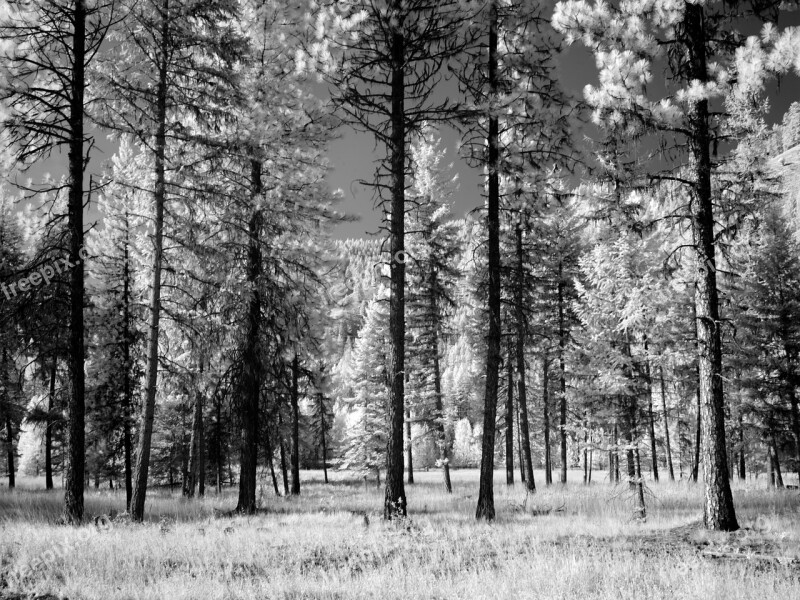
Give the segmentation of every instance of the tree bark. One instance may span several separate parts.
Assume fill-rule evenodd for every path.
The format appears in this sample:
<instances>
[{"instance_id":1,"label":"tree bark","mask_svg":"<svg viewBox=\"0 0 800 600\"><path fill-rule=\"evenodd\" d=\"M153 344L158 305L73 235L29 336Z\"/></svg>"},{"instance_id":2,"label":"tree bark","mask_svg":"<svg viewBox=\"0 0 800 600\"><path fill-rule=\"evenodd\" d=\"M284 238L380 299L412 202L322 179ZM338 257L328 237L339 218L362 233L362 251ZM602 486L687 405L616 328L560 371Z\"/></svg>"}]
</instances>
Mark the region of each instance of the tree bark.
<instances>
[{"instance_id":1,"label":"tree bark","mask_svg":"<svg viewBox=\"0 0 800 600\"><path fill-rule=\"evenodd\" d=\"M83 213L84 144L84 104L86 49L86 3L80 0L75 0L73 13L72 61L72 75L70 95L69 133L70 137L68 156L69 190L68 224L70 239L70 319L69 366L71 389L68 405L67 426L68 435L67 440L64 505L64 521L76 525L82 523L84 512L85 442L85 362L83 306L84 302L84 266L81 254L83 249L84 231Z\"/></svg>"},{"instance_id":2,"label":"tree bark","mask_svg":"<svg viewBox=\"0 0 800 600\"><path fill-rule=\"evenodd\" d=\"M6 370L8 361L7 356L7 352L4 348L3 353L3 363L2 361L5 399L6 408L5 413L5 423L7 447L7 459L8 485L9 489L15 489L15 468L14 459L13 428L11 412L11 402L8 396L9 384Z\"/></svg>"},{"instance_id":3,"label":"tree bark","mask_svg":"<svg viewBox=\"0 0 800 600\"><path fill-rule=\"evenodd\" d=\"M691 476L693 482L697 482L699 478L699 470L701 447L702 421L702 411L700 395L699 374L698 370L698 385L696 393L697 406L696 407L696 419L695 438L694 453Z\"/></svg>"},{"instance_id":4,"label":"tree bark","mask_svg":"<svg viewBox=\"0 0 800 600\"><path fill-rule=\"evenodd\" d=\"M57 372L57 357L54 353L51 367L48 400L48 406L45 424L45 476L46 490L50 490L54 489L52 463L52 415L54 407L55 397L55 388Z\"/></svg>"},{"instance_id":5,"label":"tree bark","mask_svg":"<svg viewBox=\"0 0 800 600\"><path fill-rule=\"evenodd\" d=\"M515 324L516 328L516 362L518 381L518 400L520 413L519 426L521 430L526 489L530 492L535 492L536 488L532 465L531 446L527 402L525 350L527 338L527 326L524 311L524 265L523 234L521 226L517 223L516 230L516 283L514 291ZM512 358L509 354L509 363Z\"/></svg>"},{"instance_id":6,"label":"tree bark","mask_svg":"<svg viewBox=\"0 0 800 600\"><path fill-rule=\"evenodd\" d=\"M671 449L669 428L667 402L666 397L663 367L659 365L660 388L662 404L662 410L664 422L664 431L666 454L667 464L670 481L675 481L673 463Z\"/></svg>"},{"instance_id":7,"label":"tree bark","mask_svg":"<svg viewBox=\"0 0 800 600\"><path fill-rule=\"evenodd\" d=\"M240 440L240 469L237 512L247 514L254 514L257 508L256 503L260 392L262 377L261 359L259 355L259 345L262 301L259 285L262 272L261 236L262 220L262 212L259 206L259 197L262 192L262 163L258 160L252 159L250 165L251 199L254 205L248 227L248 249L247 282L249 294L245 343L242 358L240 417L241 436Z\"/></svg>"},{"instance_id":8,"label":"tree bark","mask_svg":"<svg viewBox=\"0 0 800 600\"><path fill-rule=\"evenodd\" d=\"M562 263L559 261L558 272L558 312L559 332L560 398L560 417L559 421L561 468L560 480L563 485L567 482L567 416L566 386L565 363L566 333L565 325L563 267Z\"/></svg>"},{"instance_id":9,"label":"tree bark","mask_svg":"<svg viewBox=\"0 0 800 600\"><path fill-rule=\"evenodd\" d=\"M545 482L547 486L552 485L552 465L551 452L550 427L548 381L549 377L548 360L547 355L543 353L542 366L543 396L543 414L544 436L545 466Z\"/></svg>"},{"instance_id":10,"label":"tree bark","mask_svg":"<svg viewBox=\"0 0 800 600\"><path fill-rule=\"evenodd\" d=\"M432 345L434 349L433 360L434 387L436 416L435 429L437 438L436 442L442 471L444 488L447 493L452 493L452 487L449 464L449 449L445 426L445 417L441 386L441 373L439 353L439 329L440 325L438 299L438 282L436 270L432 268L431 273L432 281L430 299L430 311L435 320L432 329L433 338Z\"/></svg>"},{"instance_id":11,"label":"tree bark","mask_svg":"<svg viewBox=\"0 0 800 600\"><path fill-rule=\"evenodd\" d=\"M649 366L648 369L648 420L649 436L651 455L652 472L654 481L659 482L658 463L656 441L655 426L652 397L652 389L651 380L649 374Z\"/></svg>"},{"instance_id":12,"label":"tree bark","mask_svg":"<svg viewBox=\"0 0 800 600\"><path fill-rule=\"evenodd\" d=\"M131 278L129 248L130 241L129 232L129 216L126 210L125 217L125 242L123 252L123 333L123 358L125 366L123 376L123 432L126 508L129 512L132 493L132 434L131 429L133 405L133 385L131 379L131 348L132 342L131 338L130 285Z\"/></svg>"},{"instance_id":13,"label":"tree bark","mask_svg":"<svg viewBox=\"0 0 800 600\"><path fill-rule=\"evenodd\" d=\"M391 158L390 273L390 315L389 319L390 347L390 378L388 412L389 437L387 447L387 466L383 517L387 520L407 515L407 505L403 479L404 471L404 424L405 406L404 402L405 366L405 211L406 137L405 90L406 49L402 27L398 26L392 33L391 48L391 125L389 149ZM402 13L401 0L393 0L391 7Z\"/></svg>"},{"instance_id":14,"label":"tree bark","mask_svg":"<svg viewBox=\"0 0 800 600\"><path fill-rule=\"evenodd\" d=\"M414 484L413 450L412 437L411 416L411 412L407 409L405 413L405 436L406 452L407 484Z\"/></svg>"},{"instance_id":15,"label":"tree bark","mask_svg":"<svg viewBox=\"0 0 800 600\"><path fill-rule=\"evenodd\" d=\"M327 468L327 450L325 408L323 395L320 393L318 397L320 416L321 421L320 426L321 436L322 458L324 478L324 483L329 484Z\"/></svg>"},{"instance_id":16,"label":"tree bark","mask_svg":"<svg viewBox=\"0 0 800 600\"><path fill-rule=\"evenodd\" d=\"M494 463L499 370L501 359L501 301L500 297L501 281L501 268L499 239L500 227L499 202L499 123L497 115L490 111L488 119L488 211L487 218L488 240L488 328L482 449L479 488L476 519L494 520L495 514L493 487ZM495 103L498 90L498 16L497 0L492 0L489 11L488 69L489 103Z\"/></svg>"},{"instance_id":17,"label":"tree bark","mask_svg":"<svg viewBox=\"0 0 800 600\"><path fill-rule=\"evenodd\" d=\"M746 480L745 448L744 443L744 435L743 418L740 411L739 418L739 425L738 429L739 441L739 452L738 471L740 480Z\"/></svg>"},{"instance_id":18,"label":"tree bark","mask_svg":"<svg viewBox=\"0 0 800 600\"><path fill-rule=\"evenodd\" d=\"M300 418L299 409L299 359L296 351L292 363L292 381L291 396L292 418L292 444L291 467L291 477L292 481L291 490L291 495L300 495L300 480L299 457L300 452L299 439L299 422Z\"/></svg>"},{"instance_id":19,"label":"tree bark","mask_svg":"<svg viewBox=\"0 0 800 600\"><path fill-rule=\"evenodd\" d=\"M271 444L271 441L268 428L264 433L264 441L267 459L269 465L271 478L275 495L280 497L279 489L274 467L274 451Z\"/></svg>"},{"instance_id":20,"label":"tree bark","mask_svg":"<svg viewBox=\"0 0 800 600\"><path fill-rule=\"evenodd\" d=\"M190 442L187 495L192 499L195 495L200 473L200 456L202 452L203 408L203 402L202 395L199 390L196 390L192 424L192 430Z\"/></svg>"},{"instance_id":21,"label":"tree bark","mask_svg":"<svg viewBox=\"0 0 800 600\"><path fill-rule=\"evenodd\" d=\"M509 337L507 352L507 390L505 420L505 435L506 481L507 485L514 485L514 459L513 438L514 394L513 390L514 382L513 374L512 343Z\"/></svg>"},{"instance_id":22,"label":"tree bark","mask_svg":"<svg viewBox=\"0 0 800 600\"><path fill-rule=\"evenodd\" d=\"M170 29L169 0L164 0L162 11L159 68L156 95L156 116L157 130L155 138L154 167L155 177L154 200L155 206L152 287L150 303L150 320L147 347L147 361L144 397L137 444L135 473L130 504L130 513L133 521L139 522L143 521L150 458L159 362L159 342L161 299L161 277L163 258L164 207L166 198L166 130L168 83L168 47L170 43Z\"/></svg>"},{"instance_id":23,"label":"tree bark","mask_svg":"<svg viewBox=\"0 0 800 600\"><path fill-rule=\"evenodd\" d=\"M711 182L710 130L708 99L701 99L693 103L689 116L690 135L688 141L691 148L696 181L692 203L692 221L697 258L698 276L696 282L695 299L698 334L700 384L700 395L702 410L703 444L702 449L705 491L704 506L704 524L707 529L730 531L738 529L729 480L725 428L724 401L722 379L722 357L718 295L716 278L714 221ZM703 82L708 81L706 48L707 44L704 7L698 4L686 3L683 34L688 52L687 80Z\"/></svg>"},{"instance_id":24,"label":"tree bark","mask_svg":"<svg viewBox=\"0 0 800 600\"><path fill-rule=\"evenodd\" d=\"M771 448L772 468L772 472L774 475L774 479L773 484L776 489L784 489L784 484L780 464L778 449L775 432L771 429L770 434L770 439L769 443Z\"/></svg>"}]
</instances>

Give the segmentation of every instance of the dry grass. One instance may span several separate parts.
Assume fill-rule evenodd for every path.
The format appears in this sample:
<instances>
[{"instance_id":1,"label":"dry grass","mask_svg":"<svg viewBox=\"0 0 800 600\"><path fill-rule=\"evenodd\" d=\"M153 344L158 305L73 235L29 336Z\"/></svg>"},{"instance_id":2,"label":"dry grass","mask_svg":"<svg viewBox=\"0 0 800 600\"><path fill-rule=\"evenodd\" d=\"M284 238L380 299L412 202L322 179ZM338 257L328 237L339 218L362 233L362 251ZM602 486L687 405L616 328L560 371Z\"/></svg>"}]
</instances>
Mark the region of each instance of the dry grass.
<instances>
[{"instance_id":1,"label":"dry grass","mask_svg":"<svg viewBox=\"0 0 800 600\"><path fill-rule=\"evenodd\" d=\"M438 473L416 473L417 483L407 488L411 518L403 524L384 524L378 516L383 491L336 474L332 485L321 484L318 473L303 472L303 495L298 498L275 498L267 486L264 496L265 513L251 518L214 518L214 509L229 510L236 504L233 491L189 502L161 491L148 497L148 522L140 526L114 522L109 529L92 525L75 529L56 525L62 494L32 490L0 491L0 596L51 594L71 599L184 598L471 598L604 599L609 598L724 599L800 598L800 567L755 559L705 558L702 553L710 549L725 556L766 554L782 557L785 564L800 555L800 494L764 490L764 481L735 487L735 496L742 531L734 534L709 534L689 525L700 516L700 488L683 482L652 484L646 524L632 522L629 501L606 483L544 487L527 498L521 485L508 489L499 470L496 481L497 520L491 525L474 522L478 474L474 471L454 471L454 494L448 497L441 489ZM123 509L124 493L91 492L86 496L86 514L95 516Z\"/></svg>"}]
</instances>

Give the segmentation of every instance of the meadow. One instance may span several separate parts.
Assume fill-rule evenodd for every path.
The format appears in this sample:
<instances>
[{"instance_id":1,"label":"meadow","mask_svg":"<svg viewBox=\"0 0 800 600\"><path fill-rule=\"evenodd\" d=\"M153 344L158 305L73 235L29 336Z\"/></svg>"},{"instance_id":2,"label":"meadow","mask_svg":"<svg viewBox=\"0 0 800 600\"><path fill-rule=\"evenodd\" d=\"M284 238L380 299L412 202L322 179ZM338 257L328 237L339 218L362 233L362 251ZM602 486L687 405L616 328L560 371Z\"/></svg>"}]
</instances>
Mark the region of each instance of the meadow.
<instances>
[{"instance_id":1,"label":"meadow","mask_svg":"<svg viewBox=\"0 0 800 600\"><path fill-rule=\"evenodd\" d=\"M585 487L577 470L567 485L540 486L536 494L526 495L523 484L507 488L502 471L495 474L496 520L489 524L474 521L478 471L453 471L454 494L444 494L438 472L417 472L415 484L407 486L410 516L402 522L384 523L379 514L383 490L342 473L334 473L330 484L323 484L319 472L302 471L303 485L301 497L276 497L265 479L259 514L250 518L226 515L236 504L235 489L189 501L162 489L148 493L146 523L132 524L119 514L124 510L124 492L91 489L86 496L87 525L77 528L58 525L62 492L41 490L41 481L21 479L16 490L0 489L0 599L212 599L499 598L574 599L800 599L800 492L767 490L765 477L732 484L741 530L733 533L706 533L700 525L702 487L685 481L649 483L647 520L633 520L628 490L599 480Z\"/></svg>"}]
</instances>

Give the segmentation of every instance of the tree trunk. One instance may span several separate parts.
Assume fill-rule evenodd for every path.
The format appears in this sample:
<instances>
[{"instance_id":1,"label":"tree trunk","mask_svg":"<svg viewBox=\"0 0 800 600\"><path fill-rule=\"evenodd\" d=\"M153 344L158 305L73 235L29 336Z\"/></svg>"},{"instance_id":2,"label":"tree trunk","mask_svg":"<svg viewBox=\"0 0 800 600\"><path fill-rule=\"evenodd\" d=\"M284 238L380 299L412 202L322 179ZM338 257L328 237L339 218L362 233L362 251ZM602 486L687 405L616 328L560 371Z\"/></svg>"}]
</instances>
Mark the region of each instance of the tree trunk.
<instances>
[{"instance_id":1,"label":"tree trunk","mask_svg":"<svg viewBox=\"0 0 800 600\"><path fill-rule=\"evenodd\" d=\"M505 418L505 435L506 475L507 485L514 485L514 464L513 433L514 399L513 386L514 382L513 375L512 346L510 338L509 338L506 363L507 369L507 392Z\"/></svg>"},{"instance_id":2,"label":"tree trunk","mask_svg":"<svg viewBox=\"0 0 800 600\"><path fill-rule=\"evenodd\" d=\"M271 478L275 495L280 497L279 489L274 467L274 451L271 444L271 441L268 428L264 433L264 441L267 459L269 465Z\"/></svg>"},{"instance_id":3,"label":"tree trunk","mask_svg":"<svg viewBox=\"0 0 800 600\"><path fill-rule=\"evenodd\" d=\"M688 142L691 148L696 181L692 203L692 220L698 272L695 291L696 317L697 321L703 437L702 453L703 457L705 492L704 507L704 524L707 529L730 531L738 529L728 474L722 371L721 328L716 277L714 223L711 181L710 133L708 99L694 101L689 117L691 131ZM683 34L688 52L687 79L704 83L708 80L706 49L707 40L704 9L703 5L686 3Z\"/></svg>"},{"instance_id":4,"label":"tree trunk","mask_svg":"<svg viewBox=\"0 0 800 600\"><path fill-rule=\"evenodd\" d=\"M203 424L202 423L202 418L203 407L202 396L198 389L196 394L193 414L189 456L187 495L191 498L195 496L197 484L198 484L200 468L200 455L202 451L201 445Z\"/></svg>"},{"instance_id":5,"label":"tree trunk","mask_svg":"<svg viewBox=\"0 0 800 600\"><path fill-rule=\"evenodd\" d=\"M618 445L619 438L618 425L615 419L613 433L614 437L613 452L613 479L615 484L618 484L620 481L620 462L619 443Z\"/></svg>"},{"instance_id":6,"label":"tree trunk","mask_svg":"<svg viewBox=\"0 0 800 600\"><path fill-rule=\"evenodd\" d=\"M493 488L494 462L499 370L501 359L501 268L499 239L500 229L499 196L499 124L497 115L490 112L488 119L488 209L487 218L488 240L488 327L483 432L480 477L476 518L480 519L493 520L495 516ZM492 0L489 10L488 73L489 98L493 103L498 93L498 16L497 0Z\"/></svg>"},{"instance_id":7,"label":"tree trunk","mask_svg":"<svg viewBox=\"0 0 800 600\"><path fill-rule=\"evenodd\" d=\"M644 343L645 359L645 378L647 386L648 431L651 455L652 475L655 482L659 481L655 427L652 398L653 396L652 375L650 367L648 345L646 338Z\"/></svg>"},{"instance_id":8,"label":"tree trunk","mask_svg":"<svg viewBox=\"0 0 800 600\"><path fill-rule=\"evenodd\" d=\"M780 464L777 442L774 430L770 431L770 442L772 462L772 471L774 474L774 486L778 489L784 489L784 484Z\"/></svg>"},{"instance_id":9,"label":"tree trunk","mask_svg":"<svg viewBox=\"0 0 800 600\"><path fill-rule=\"evenodd\" d=\"M665 384L664 380L663 367L659 366L660 388L662 403L662 410L664 422L664 432L667 464L670 481L675 481L673 463L671 451L668 417L667 403L665 391Z\"/></svg>"},{"instance_id":10,"label":"tree trunk","mask_svg":"<svg viewBox=\"0 0 800 600\"><path fill-rule=\"evenodd\" d=\"M588 452L589 436L588 417L586 409L584 412L584 426L583 461L583 481L584 485L588 485L588 476L589 472L588 461Z\"/></svg>"},{"instance_id":11,"label":"tree trunk","mask_svg":"<svg viewBox=\"0 0 800 600\"><path fill-rule=\"evenodd\" d=\"M532 464L529 423L527 406L526 377L525 348L527 336L527 330L523 304L524 300L524 261L522 229L518 223L516 229L516 282L514 294L516 337L516 362L518 378L518 398L520 414L519 425L521 432L526 488L530 493L536 490ZM512 358L509 354L509 363Z\"/></svg>"},{"instance_id":12,"label":"tree trunk","mask_svg":"<svg viewBox=\"0 0 800 600\"><path fill-rule=\"evenodd\" d=\"M198 495L201 499L205 494L206 458L204 421L202 415L202 408L199 425L198 439L198 472L197 476L198 486Z\"/></svg>"},{"instance_id":13,"label":"tree trunk","mask_svg":"<svg viewBox=\"0 0 800 600\"><path fill-rule=\"evenodd\" d=\"M57 372L57 357L54 353L50 376L47 413L45 423L45 476L46 490L52 490L54 487L52 465L52 416L54 408L55 396L55 388Z\"/></svg>"},{"instance_id":14,"label":"tree trunk","mask_svg":"<svg viewBox=\"0 0 800 600\"><path fill-rule=\"evenodd\" d=\"M544 436L545 468L545 482L547 486L552 485L552 464L551 453L550 430L548 381L549 374L547 354L544 354L542 361L543 400L543 414Z\"/></svg>"},{"instance_id":15,"label":"tree trunk","mask_svg":"<svg viewBox=\"0 0 800 600\"><path fill-rule=\"evenodd\" d=\"M242 360L240 414L240 469L237 512L247 514L254 514L256 510L256 501L260 394L262 371L259 353L259 346L262 300L259 286L262 273L261 235L262 217L259 198L262 192L262 162L252 159L250 165L251 200L253 204L253 210L248 226L248 256L247 273L248 299L247 328Z\"/></svg>"},{"instance_id":16,"label":"tree trunk","mask_svg":"<svg viewBox=\"0 0 800 600\"><path fill-rule=\"evenodd\" d=\"M84 511L85 444L85 396L84 299L84 267L82 256L84 237L84 194L83 185L85 160L84 153L84 107L86 46L86 4L82 1L75 1L73 10L72 75L70 100L68 165L69 181L69 194L68 223L70 242L70 319L69 368L71 388L68 405L67 426L68 435L67 440L64 505L64 521L78 526L83 519Z\"/></svg>"},{"instance_id":17,"label":"tree trunk","mask_svg":"<svg viewBox=\"0 0 800 600\"><path fill-rule=\"evenodd\" d=\"M744 445L744 437L743 418L741 412L739 415L739 426L738 430L739 438L739 461L738 465L739 479L746 480L745 448Z\"/></svg>"},{"instance_id":18,"label":"tree trunk","mask_svg":"<svg viewBox=\"0 0 800 600\"><path fill-rule=\"evenodd\" d=\"M136 455L136 464L130 506L131 520L139 522L143 521L150 458L159 362L159 342L161 299L161 277L163 258L163 246L164 208L166 197L166 185L165 174L167 101L168 89L168 47L170 43L170 34L169 0L164 0L162 16L160 47L161 53L156 94L156 111L155 118L157 125L155 140L154 167L155 177L154 200L155 206L152 287L150 303L150 320L147 347L147 361L144 397L142 409Z\"/></svg>"},{"instance_id":19,"label":"tree trunk","mask_svg":"<svg viewBox=\"0 0 800 600\"><path fill-rule=\"evenodd\" d=\"M390 347L390 378L388 412L389 437L387 448L387 467L383 517L387 520L407 514L407 505L403 479L404 471L404 423L405 407L404 403L405 365L405 235L406 139L405 88L406 52L403 28L397 27L392 34L391 49L391 130L389 134L389 153L391 157L390 274L390 315L389 319ZM391 7L399 7L401 0L393 0Z\"/></svg>"},{"instance_id":20,"label":"tree trunk","mask_svg":"<svg viewBox=\"0 0 800 600\"><path fill-rule=\"evenodd\" d=\"M14 455L13 430L10 407L10 402L7 402L9 409L5 411L5 424L7 444L7 457L8 485L9 489L15 489L15 472Z\"/></svg>"},{"instance_id":21,"label":"tree trunk","mask_svg":"<svg viewBox=\"0 0 800 600\"><path fill-rule=\"evenodd\" d=\"M296 351L292 363L292 384L291 393L292 423L292 443L291 466L291 495L300 495L300 475L299 462L300 458L299 433L299 422L300 418L299 409L299 359Z\"/></svg>"},{"instance_id":22,"label":"tree trunk","mask_svg":"<svg viewBox=\"0 0 800 600\"><path fill-rule=\"evenodd\" d=\"M519 466L520 472L520 481L525 484L525 475L523 454L522 445L522 441L520 429L518 426L516 435L517 437L517 458ZM518 400L515 404L516 416L517 422L519 422L520 416L519 403Z\"/></svg>"},{"instance_id":23,"label":"tree trunk","mask_svg":"<svg viewBox=\"0 0 800 600\"><path fill-rule=\"evenodd\" d=\"M216 466L216 493L220 495L222 490L223 470L222 441L221 439L222 433L221 408L222 400L220 396L215 393L216 428L215 444Z\"/></svg>"},{"instance_id":24,"label":"tree trunk","mask_svg":"<svg viewBox=\"0 0 800 600\"><path fill-rule=\"evenodd\" d=\"M644 495L644 487L641 469L641 463L639 449L637 444L634 451L635 459L636 496L636 517L643 520L646 518L646 509Z\"/></svg>"},{"instance_id":25,"label":"tree trunk","mask_svg":"<svg viewBox=\"0 0 800 600\"><path fill-rule=\"evenodd\" d=\"M324 477L324 483L329 484L327 468L327 451L326 428L325 411L324 398L322 394L318 394L319 409L321 422L320 426L321 436L322 458Z\"/></svg>"},{"instance_id":26,"label":"tree trunk","mask_svg":"<svg viewBox=\"0 0 800 600\"><path fill-rule=\"evenodd\" d=\"M790 368L788 392L791 415L791 425L794 444L795 466L798 477L798 485L800 485L800 410L798 407L798 401L795 388L795 380L794 369ZM740 471L744 471L743 465ZM743 464L743 456L741 460Z\"/></svg>"},{"instance_id":27,"label":"tree trunk","mask_svg":"<svg viewBox=\"0 0 800 600\"><path fill-rule=\"evenodd\" d=\"M405 413L405 434L406 452L407 474L407 484L414 484L413 450L412 437L411 416L411 412L407 409Z\"/></svg>"},{"instance_id":28,"label":"tree trunk","mask_svg":"<svg viewBox=\"0 0 800 600\"><path fill-rule=\"evenodd\" d=\"M559 332L560 399L560 417L559 421L561 468L560 480L563 485L567 482L567 412L566 389L565 360L566 336L564 306L564 296L563 265L559 261L558 272L558 310Z\"/></svg>"},{"instance_id":29,"label":"tree trunk","mask_svg":"<svg viewBox=\"0 0 800 600\"><path fill-rule=\"evenodd\" d=\"M452 493L452 486L449 465L449 449L445 426L445 417L441 386L441 372L439 354L439 328L438 283L436 270L432 268L431 275L432 281L430 299L430 311L435 320L432 328L433 338L432 345L434 349L433 363L435 405L436 416L435 429L437 438L436 442L442 471L444 488L447 493Z\"/></svg>"},{"instance_id":30,"label":"tree trunk","mask_svg":"<svg viewBox=\"0 0 800 600\"><path fill-rule=\"evenodd\" d=\"M702 415L699 380L696 395L697 402L696 411L696 419L695 438L694 453L691 477L693 482L697 483L699 476L699 468L701 447L702 419L701 415Z\"/></svg>"},{"instance_id":31,"label":"tree trunk","mask_svg":"<svg viewBox=\"0 0 800 600\"><path fill-rule=\"evenodd\" d=\"M281 431L282 427L282 418L279 411L278 415L279 417L279 424L278 433L280 456L280 461L284 492L284 496L288 496L290 492L287 469L285 454L284 441Z\"/></svg>"},{"instance_id":32,"label":"tree trunk","mask_svg":"<svg viewBox=\"0 0 800 600\"><path fill-rule=\"evenodd\" d=\"M130 506L132 491L132 434L131 430L133 405L133 387L131 373L132 366L131 355L131 319L130 306L131 302L130 291L131 274L130 269L129 246L130 242L129 233L129 217L126 210L125 217L125 234L123 274L123 358L125 366L123 376L123 434L126 504L126 510L130 512Z\"/></svg>"}]
</instances>

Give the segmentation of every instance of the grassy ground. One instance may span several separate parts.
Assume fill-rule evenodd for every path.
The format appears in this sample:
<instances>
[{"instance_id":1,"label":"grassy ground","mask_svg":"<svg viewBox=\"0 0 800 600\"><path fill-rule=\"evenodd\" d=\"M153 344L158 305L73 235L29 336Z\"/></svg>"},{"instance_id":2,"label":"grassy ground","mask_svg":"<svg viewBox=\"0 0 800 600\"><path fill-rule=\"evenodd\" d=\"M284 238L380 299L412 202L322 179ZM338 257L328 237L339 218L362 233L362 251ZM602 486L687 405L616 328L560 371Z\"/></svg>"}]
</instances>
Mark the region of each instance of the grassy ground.
<instances>
[{"instance_id":1,"label":"grassy ground","mask_svg":"<svg viewBox=\"0 0 800 600\"><path fill-rule=\"evenodd\" d=\"M202 599L207 598L462 598L611 599L734 599L800 598L800 494L795 491L774 492L764 489L765 479L734 486L741 532L711 535L698 527L701 488L684 482L651 484L646 523L632 522L630 501L623 489L600 482L584 487L577 472L569 474L574 483L543 488L527 498L522 485L508 489L499 470L495 481L498 518L490 525L474 521L477 486L477 471L454 471L454 492L450 497L441 490L439 473L416 473L417 484L407 487L411 517L403 524L384 524L378 516L383 491L336 474L331 485L322 484L318 473L303 472L303 494L298 498L275 498L269 486L263 493L264 513L252 518L215 517L216 511L234 508L234 491L189 502L161 491L148 495L148 522L133 526L122 519L74 528L60 526L61 493L37 490L35 481L12 493L0 487L0 599L25 597ZM89 491L86 500L86 513L93 517L122 511L125 493Z\"/></svg>"}]
</instances>

